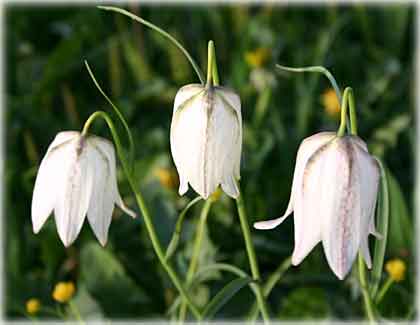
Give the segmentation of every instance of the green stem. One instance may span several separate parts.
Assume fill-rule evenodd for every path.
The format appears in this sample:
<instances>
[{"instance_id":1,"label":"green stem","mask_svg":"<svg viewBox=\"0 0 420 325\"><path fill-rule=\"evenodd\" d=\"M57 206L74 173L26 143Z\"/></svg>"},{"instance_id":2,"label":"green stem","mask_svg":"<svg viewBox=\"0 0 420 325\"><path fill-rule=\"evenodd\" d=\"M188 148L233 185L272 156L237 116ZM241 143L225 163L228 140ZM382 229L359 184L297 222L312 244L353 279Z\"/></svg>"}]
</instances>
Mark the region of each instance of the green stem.
<instances>
[{"instance_id":1,"label":"green stem","mask_svg":"<svg viewBox=\"0 0 420 325\"><path fill-rule=\"evenodd\" d=\"M86 60L84 62L89 74L95 85L99 91L106 100L111 106L120 120L123 125L125 130L126 130L129 142L130 154L129 158L130 164L130 166L132 166L134 161L134 144L133 137L127 122L126 121L121 112L117 107L106 94L101 87L97 81L89 65Z\"/></svg>"},{"instance_id":2,"label":"green stem","mask_svg":"<svg viewBox=\"0 0 420 325\"><path fill-rule=\"evenodd\" d=\"M213 83L215 86L219 86L220 83L218 70L217 63L216 54L214 45L213 43L212 50L213 60L212 69L212 73ZM212 43L214 42L212 41L211 41Z\"/></svg>"},{"instance_id":3,"label":"green stem","mask_svg":"<svg viewBox=\"0 0 420 325\"><path fill-rule=\"evenodd\" d=\"M359 279L362 292L364 301L365 309L365 311L370 323L376 323L376 321L372 302L369 294L366 276L366 271L363 258L361 254L359 252L358 259Z\"/></svg>"},{"instance_id":4,"label":"green stem","mask_svg":"<svg viewBox=\"0 0 420 325\"><path fill-rule=\"evenodd\" d=\"M156 232L152 219L141 193L137 188L136 183L132 178L128 164L123 153L121 143L111 118L104 111L97 111L90 116L85 125L84 130L87 130L89 126L95 118L100 117L105 120L109 128L115 143L117 152L118 155L130 186L135 195L136 201L142 213L147 230L154 249L163 267L180 293L180 294L187 303L196 318L200 320L201 315L197 307L193 303L171 265L165 258L165 254Z\"/></svg>"},{"instance_id":5,"label":"green stem","mask_svg":"<svg viewBox=\"0 0 420 325\"><path fill-rule=\"evenodd\" d=\"M335 78L329 70L322 66L317 66L301 67L297 68L289 67L277 64L276 63L276 68L291 72L315 72L320 73L327 77L331 84L333 88L340 103L342 103L343 98L341 94L340 88L339 88ZM350 131L349 123L347 123L347 131ZM348 118L346 115L346 122Z\"/></svg>"},{"instance_id":6,"label":"green stem","mask_svg":"<svg viewBox=\"0 0 420 325\"><path fill-rule=\"evenodd\" d=\"M394 282L394 280L390 277L389 276L387 280L384 284L378 294L375 300L375 303L378 305L382 300L385 295L391 286Z\"/></svg>"},{"instance_id":7,"label":"green stem","mask_svg":"<svg viewBox=\"0 0 420 325\"><path fill-rule=\"evenodd\" d=\"M69 300L68 305L71 311L75 317L81 324L85 324L79 311L76 305L71 301L70 302Z\"/></svg>"},{"instance_id":8,"label":"green stem","mask_svg":"<svg viewBox=\"0 0 420 325\"><path fill-rule=\"evenodd\" d=\"M291 257L288 257L282 262L274 272L270 275L265 284L263 289L263 293L265 298L269 298L268 297L272 290L281 278L286 271L290 268L291 264ZM255 321L258 316L258 305L254 302L253 306L251 308L248 319Z\"/></svg>"},{"instance_id":9,"label":"green stem","mask_svg":"<svg viewBox=\"0 0 420 325\"><path fill-rule=\"evenodd\" d=\"M348 89L348 99L350 111L350 117L351 129L350 133L353 135L357 135L358 131L357 126L357 120L356 113L355 102L352 88L348 87L345 89Z\"/></svg>"},{"instance_id":10,"label":"green stem","mask_svg":"<svg viewBox=\"0 0 420 325\"><path fill-rule=\"evenodd\" d=\"M254 280L257 282L253 284L255 290L257 302L263 318L264 323L269 323L269 314L266 302L261 288L260 281L261 279L254 248L251 237L251 235L243 199L241 193L236 200L236 203L240 221L245 243L252 275Z\"/></svg>"},{"instance_id":11,"label":"green stem","mask_svg":"<svg viewBox=\"0 0 420 325\"><path fill-rule=\"evenodd\" d=\"M345 134L347 122L347 116L348 98L347 100L348 93L350 88L346 88L341 102L341 117L340 124L339 128L337 132L337 136L340 137L344 136Z\"/></svg>"},{"instance_id":12,"label":"green stem","mask_svg":"<svg viewBox=\"0 0 420 325\"><path fill-rule=\"evenodd\" d=\"M165 31L152 23L129 12L123 9L115 7L109 6L97 6L98 9L113 11L124 15L156 31L166 38L170 40L174 45L178 47L188 60L192 66L196 73L202 84L204 84L204 80L203 75L200 69L197 64L188 52L175 38Z\"/></svg>"},{"instance_id":13,"label":"green stem","mask_svg":"<svg viewBox=\"0 0 420 325\"><path fill-rule=\"evenodd\" d=\"M201 213L199 222L197 226L196 232L196 236L195 238L193 251L189 266L186 277L186 286L189 286L197 270L202 243L206 227L206 222L211 206L213 200L209 199L204 203ZM180 306L179 315L179 321L182 322L185 320L186 316L187 306L184 300Z\"/></svg>"},{"instance_id":14,"label":"green stem","mask_svg":"<svg viewBox=\"0 0 420 325\"><path fill-rule=\"evenodd\" d=\"M179 215L175 228L174 233L169 244L168 245L165 255L165 257L167 260L171 258L173 254L174 254L178 244L179 239L181 235L182 228L183 222L187 213L189 209L202 199L200 196L198 196L187 204L187 206L183 209Z\"/></svg>"},{"instance_id":15,"label":"green stem","mask_svg":"<svg viewBox=\"0 0 420 325\"><path fill-rule=\"evenodd\" d=\"M206 85L208 86L212 86L213 84L213 68L214 64L213 63L215 58L215 54L214 43L211 39L208 43L208 57L207 76L207 80Z\"/></svg>"},{"instance_id":16,"label":"green stem","mask_svg":"<svg viewBox=\"0 0 420 325\"><path fill-rule=\"evenodd\" d=\"M339 100L340 103L342 98L341 93L337 83L334 77L329 70L322 66L313 66L297 68L289 67L277 64L276 63L276 67L283 70L291 72L315 72L325 74L323 75L327 77L335 91L336 95Z\"/></svg>"}]
</instances>

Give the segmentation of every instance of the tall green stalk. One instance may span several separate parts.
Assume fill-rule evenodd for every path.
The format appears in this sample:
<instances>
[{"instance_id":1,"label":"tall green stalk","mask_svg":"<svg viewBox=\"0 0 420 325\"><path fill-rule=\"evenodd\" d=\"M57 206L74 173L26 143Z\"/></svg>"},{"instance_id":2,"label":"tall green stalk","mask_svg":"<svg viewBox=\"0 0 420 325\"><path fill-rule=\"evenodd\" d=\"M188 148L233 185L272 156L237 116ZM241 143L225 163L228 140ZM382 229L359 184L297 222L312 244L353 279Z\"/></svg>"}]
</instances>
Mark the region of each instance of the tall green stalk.
<instances>
[{"instance_id":1,"label":"tall green stalk","mask_svg":"<svg viewBox=\"0 0 420 325\"><path fill-rule=\"evenodd\" d=\"M361 253L359 251L358 259L358 263L359 279L362 292L364 301L365 309L365 311L370 323L376 323L376 320L374 312L373 304L370 296L369 293L366 276L366 271L363 258Z\"/></svg>"},{"instance_id":2,"label":"tall green stalk","mask_svg":"<svg viewBox=\"0 0 420 325\"><path fill-rule=\"evenodd\" d=\"M261 286L261 279L258 265L252 240L244 203L241 193L236 200L237 208L245 243L252 275L256 283L251 285L254 286L257 302L265 324L269 323L269 314L266 302Z\"/></svg>"},{"instance_id":3,"label":"tall green stalk","mask_svg":"<svg viewBox=\"0 0 420 325\"><path fill-rule=\"evenodd\" d=\"M196 236L194 242L194 246L192 255L186 277L186 287L189 287L198 267L199 257L205 231L206 227L207 216L208 216L211 207L212 201L210 197L204 204L200 215L200 219L196 229ZM187 306L186 301L182 301L179 312L179 316L178 321L183 322L186 317Z\"/></svg>"},{"instance_id":4,"label":"tall green stalk","mask_svg":"<svg viewBox=\"0 0 420 325\"><path fill-rule=\"evenodd\" d=\"M165 258L165 253L160 242L153 224L151 216L141 193L138 189L134 180L130 172L129 163L128 163L124 154L118 134L111 119L106 112L101 111L97 111L88 118L85 124L82 132L86 134L92 122L99 117L103 118L107 124L114 140L118 156L130 186L135 196L137 204L141 212L153 247L163 267L168 274L174 285L178 290L183 298L186 302L194 315L198 319L202 318L200 312L191 300L176 273L170 264Z\"/></svg>"}]
</instances>

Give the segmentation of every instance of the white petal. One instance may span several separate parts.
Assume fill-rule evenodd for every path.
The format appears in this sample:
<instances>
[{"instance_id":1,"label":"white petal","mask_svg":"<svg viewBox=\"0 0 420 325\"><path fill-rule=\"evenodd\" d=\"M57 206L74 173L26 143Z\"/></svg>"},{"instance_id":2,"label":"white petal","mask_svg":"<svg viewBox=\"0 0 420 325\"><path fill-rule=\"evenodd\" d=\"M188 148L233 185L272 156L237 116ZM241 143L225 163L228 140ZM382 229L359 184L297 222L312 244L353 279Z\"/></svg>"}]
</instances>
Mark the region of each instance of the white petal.
<instances>
[{"instance_id":1,"label":"white petal","mask_svg":"<svg viewBox=\"0 0 420 325\"><path fill-rule=\"evenodd\" d=\"M293 211L294 207L294 193L301 192L302 187L302 183L305 167L309 159L315 152L318 149L335 137L335 133L331 132L321 132L305 139L300 146L297 155L291 194L287 209L283 216L275 219L254 223L254 227L257 229L261 229L265 230L274 228L281 224ZM295 245L300 241L301 226L305 224L302 222L305 218L302 214L302 209L298 208L298 212L295 211L294 215L295 229ZM304 257L294 259L297 265Z\"/></svg>"},{"instance_id":2,"label":"white petal","mask_svg":"<svg viewBox=\"0 0 420 325\"><path fill-rule=\"evenodd\" d=\"M276 227L282 223L287 217L289 215L286 215L278 218L265 221L256 222L253 224L254 228L262 230L266 230L275 228Z\"/></svg>"},{"instance_id":3,"label":"white petal","mask_svg":"<svg viewBox=\"0 0 420 325\"><path fill-rule=\"evenodd\" d=\"M171 124L170 139L172 156L178 172L180 180L180 192L184 192L186 188L186 181L191 183L191 179L194 179L195 189L200 194L204 192L202 184L196 184L204 179L200 173L202 170L204 151L203 153L205 128L207 124L207 120L206 111L203 107L203 92L199 90L199 95L194 95L189 103L180 109L179 106L174 106L174 111ZM178 104L178 96L183 96L182 91L185 87L183 87L178 93L174 104Z\"/></svg>"},{"instance_id":4,"label":"white petal","mask_svg":"<svg viewBox=\"0 0 420 325\"><path fill-rule=\"evenodd\" d=\"M325 166L326 171L323 176L322 181L322 199L323 201L321 213L323 217L322 234L322 238L325 254L330 267L339 279L343 279L350 270L353 263L360 248L363 237L363 225L361 221L361 200L360 185L362 181L357 161L353 147L348 137L343 137L335 140L328 150Z\"/></svg>"},{"instance_id":5,"label":"white petal","mask_svg":"<svg viewBox=\"0 0 420 325\"><path fill-rule=\"evenodd\" d=\"M180 193L181 197L183 195L188 191L188 181L185 177L181 177L180 175L179 195Z\"/></svg>"},{"instance_id":6,"label":"white petal","mask_svg":"<svg viewBox=\"0 0 420 325\"><path fill-rule=\"evenodd\" d=\"M181 110L186 106L190 104L187 102L194 100L194 97L200 93L204 91L204 89L203 85L199 84L188 84L190 85L183 86L177 93L175 97L173 113L174 113L178 110Z\"/></svg>"},{"instance_id":7,"label":"white petal","mask_svg":"<svg viewBox=\"0 0 420 325\"><path fill-rule=\"evenodd\" d=\"M295 238L295 247L292 256L292 264L297 265L305 258L321 239L322 220L323 216L322 208L323 200L322 194L323 178L326 171L325 166L325 161L327 156L328 148L331 144L331 140L336 136L332 134L320 134L316 137L306 140L302 145L302 150L300 149L292 191L293 199L294 216Z\"/></svg>"},{"instance_id":8,"label":"white petal","mask_svg":"<svg viewBox=\"0 0 420 325\"><path fill-rule=\"evenodd\" d=\"M235 175L234 176L236 180L240 180L240 167L242 147L242 125L241 106L240 97L232 90L226 87L216 87L217 93L222 99L225 102L229 105L229 107L235 110L239 126L239 133L237 136L237 140L234 145L232 158L235 162L234 171Z\"/></svg>"},{"instance_id":9,"label":"white petal","mask_svg":"<svg viewBox=\"0 0 420 325\"><path fill-rule=\"evenodd\" d=\"M78 132L66 131L57 134L54 140L50 145L45 156L41 162L35 183L33 194L31 212L34 233L38 233L40 229L47 219L53 210L56 198L57 189L60 185L62 173L62 163L66 158L62 149L72 139L79 134Z\"/></svg>"},{"instance_id":10,"label":"white petal","mask_svg":"<svg viewBox=\"0 0 420 325\"><path fill-rule=\"evenodd\" d=\"M94 165L94 181L91 198L89 204L87 215L89 223L96 237L103 246L106 244L108 236L108 230L111 222L115 199L114 198L114 194L112 190L113 186L112 182L114 181L111 176L111 170L108 158L96 145L96 141L88 138L88 142L89 146L87 147L89 164Z\"/></svg>"},{"instance_id":11,"label":"white petal","mask_svg":"<svg viewBox=\"0 0 420 325\"><path fill-rule=\"evenodd\" d=\"M107 159L109 164L110 180L110 187L108 188L109 192L113 194L113 201L127 214L134 218L136 217L136 213L127 207L124 203L119 193L118 188L116 172L116 166L115 151L114 147L112 143L106 139L98 137L91 137L91 143L93 143Z\"/></svg>"},{"instance_id":12,"label":"white petal","mask_svg":"<svg viewBox=\"0 0 420 325\"><path fill-rule=\"evenodd\" d=\"M231 91L221 87L214 88L214 96L213 100L214 104L213 108L210 113L210 122L208 130L208 134L209 140L207 144L207 168L209 180L212 178L216 188L220 183L225 193L233 198L237 198L239 194L235 179L239 179L240 160L242 141L242 119L240 109L240 101L238 96ZM214 190L210 187L209 191Z\"/></svg>"},{"instance_id":13,"label":"white petal","mask_svg":"<svg viewBox=\"0 0 420 325\"><path fill-rule=\"evenodd\" d=\"M56 223L59 235L65 246L69 246L76 238L80 231L87 211L92 191L94 172L94 166L89 164L88 155L85 147L77 140L65 147L67 160L62 162L63 166L63 171L64 181L57 194L57 199L54 210Z\"/></svg>"},{"instance_id":14,"label":"white petal","mask_svg":"<svg viewBox=\"0 0 420 325\"><path fill-rule=\"evenodd\" d=\"M228 180L225 179L221 186L224 192L231 197L237 199L240 193L233 175L231 175L228 179Z\"/></svg>"},{"instance_id":15,"label":"white petal","mask_svg":"<svg viewBox=\"0 0 420 325\"><path fill-rule=\"evenodd\" d=\"M353 146L354 158L354 172L357 173L360 180L359 185L360 186L357 190L360 196L360 210L359 214L360 222L361 239L360 248L367 264L370 269L371 266L370 255L368 245L368 235L371 233L379 238L383 238L375 229L375 211L377 199L380 174L379 166L377 162L367 151L359 142L363 142L360 138L354 137L350 137Z\"/></svg>"}]
</instances>

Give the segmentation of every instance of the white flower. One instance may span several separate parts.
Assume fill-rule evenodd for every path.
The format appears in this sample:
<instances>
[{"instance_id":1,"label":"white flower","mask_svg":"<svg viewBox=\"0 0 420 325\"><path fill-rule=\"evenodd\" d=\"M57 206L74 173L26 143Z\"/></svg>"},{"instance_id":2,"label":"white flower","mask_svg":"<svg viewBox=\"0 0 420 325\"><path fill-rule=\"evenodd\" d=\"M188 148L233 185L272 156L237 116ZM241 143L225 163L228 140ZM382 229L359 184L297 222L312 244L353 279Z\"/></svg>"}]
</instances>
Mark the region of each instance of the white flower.
<instances>
[{"instance_id":1,"label":"white flower","mask_svg":"<svg viewBox=\"0 0 420 325\"><path fill-rule=\"evenodd\" d=\"M240 99L238 95L226 87L212 86L205 86L198 84L191 84L183 87L179 90L175 98L170 137L172 155L179 174L180 182L179 192L181 196L188 191L188 182L196 192L206 199L215 191L219 184L226 193L235 199L240 194L235 181L240 178L240 161L242 142L242 124Z\"/></svg>"},{"instance_id":2,"label":"white flower","mask_svg":"<svg viewBox=\"0 0 420 325\"><path fill-rule=\"evenodd\" d=\"M80 232L86 213L90 224L96 236L102 245L106 245L108 232L111 221L114 204L118 205L128 214L135 218L136 215L124 205L117 188L115 155L112 143L105 139L94 136L82 136L79 132L73 131L59 132L49 147L47 152L41 163L36 180L32 200L32 215L33 231L37 234L53 210L59 236L66 247L74 241Z\"/></svg>"},{"instance_id":3,"label":"white flower","mask_svg":"<svg viewBox=\"0 0 420 325\"><path fill-rule=\"evenodd\" d=\"M305 139L300 146L297 156L290 201L286 213L282 217L272 220L254 223L254 227L258 229L272 229L281 223L289 215L294 211L295 246L292 257L292 264L297 265L302 261L318 242L322 241L323 247L330 267L339 279L343 279L350 269L360 249L368 267L371 268L371 259L368 246L368 237L370 233L380 237L375 231L374 219L380 171L377 161L368 153L366 145L361 139L355 136L338 137L332 132L322 132Z\"/></svg>"}]
</instances>

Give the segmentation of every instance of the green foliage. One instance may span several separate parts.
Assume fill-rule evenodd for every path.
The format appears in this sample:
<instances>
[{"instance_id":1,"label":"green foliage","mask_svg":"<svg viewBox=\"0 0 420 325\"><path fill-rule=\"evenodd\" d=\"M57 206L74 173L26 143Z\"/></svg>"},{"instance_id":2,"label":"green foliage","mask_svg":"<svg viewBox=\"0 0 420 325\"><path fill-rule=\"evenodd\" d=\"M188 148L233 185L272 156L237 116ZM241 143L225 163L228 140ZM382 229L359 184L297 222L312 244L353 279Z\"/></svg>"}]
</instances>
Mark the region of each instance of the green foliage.
<instances>
[{"instance_id":1,"label":"green foliage","mask_svg":"<svg viewBox=\"0 0 420 325\"><path fill-rule=\"evenodd\" d=\"M182 85L198 82L194 71L180 51L160 35L123 16L91 6L37 6L8 4L5 11L6 158L4 175L5 195L5 315L10 318L23 318L26 299L37 296L45 308L55 309L57 305L51 298L51 290L59 280L75 281L77 292L73 302L85 318L161 318L176 314L180 299L153 252L141 215L134 221L115 208L107 246L101 249L87 223L72 248L64 248L58 238L52 216L37 236L33 234L30 216L31 196L38 166L55 134L62 130L80 130L89 115L98 109L112 111L92 82L83 62L88 61L99 83L126 117L135 142L134 176L148 203L159 237L165 248L172 242L178 215L196 195L191 190L185 198L178 195L176 182L163 182L156 170L175 172L169 145L169 130L175 93ZM221 84L233 88L240 94L244 124L241 184L250 223L282 214L288 204L297 149L303 138L322 130L337 130L338 119L323 108L320 96L331 85L322 75L278 73L274 64L293 66L323 65L333 73L341 88L352 86L356 100L359 134L369 145L370 151L381 158L387 168L389 196L389 234L384 260L401 257L408 264L407 278L390 289L379 308L386 318L413 319L414 293L414 162L415 149L414 114L414 5L287 6L266 4L252 6L240 3L227 6L163 6L129 5L126 9L171 32L191 54L202 70L206 71L208 39L215 42ZM215 303L216 317L245 319L255 302L252 290L240 288L250 274L244 243L234 202L223 194L211 208L192 295L200 307L209 302L228 282L229 272L240 278L230 288L236 293L225 304ZM360 319L363 312L355 274L340 282L329 271L321 247L317 247L299 266L288 269L275 284L268 299L273 316L288 319L313 318ZM293 251L293 217L271 232L251 231L264 282ZM191 255L194 236L202 204L197 204L190 209L170 251L170 261L181 277L185 277ZM119 188L125 202L132 208L135 204L124 175L118 171ZM94 122L91 132L112 139L105 123ZM125 145L124 127L115 122ZM380 287L387 276L379 267ZM38 317L57 318L54 314L44 311ZM266 54L254 60L259 49Z\"/></svg>"}]
</instances>

